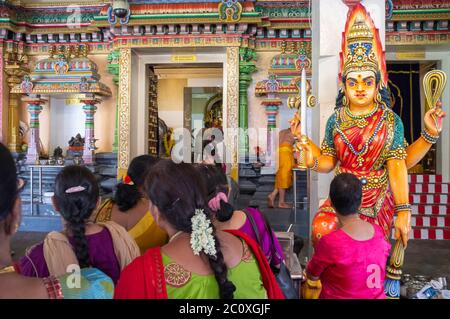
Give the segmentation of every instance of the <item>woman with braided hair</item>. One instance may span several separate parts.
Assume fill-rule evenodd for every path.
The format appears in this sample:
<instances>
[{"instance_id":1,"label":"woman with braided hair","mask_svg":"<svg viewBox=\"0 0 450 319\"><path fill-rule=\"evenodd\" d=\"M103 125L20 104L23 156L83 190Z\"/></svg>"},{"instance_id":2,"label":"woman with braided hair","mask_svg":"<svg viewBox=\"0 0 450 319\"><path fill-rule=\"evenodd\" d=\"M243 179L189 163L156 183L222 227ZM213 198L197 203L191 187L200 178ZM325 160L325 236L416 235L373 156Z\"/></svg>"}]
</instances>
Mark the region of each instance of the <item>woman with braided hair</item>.
<instances>
[{"instance_id":1,"label":"woman with braided hair","mask_svg":"<svg viewBox=\"0 0 450 319\"><path fill-rule=\"evenodd\" d=\"M113 199L106 199L100 206L94 219L96 223L100 222L113 221L124 227L135 241L139 247L142 255L147 249L166 244L168 239L167 234L157 226L149 210L148 200L144 197L143 188L145 178L152 166L157 163L158 159L149 155L141 155L133 159L128 167L127 174L123 179L116 187L115 195Z\"/></svg>"},{"instance_id":2,"label":"woman with braided hair","mask_svg":"<svg viewBox=\"0 0 450 319\"><path fill-rule=\"evenodd\" d=\"M95 267L103 271L116 283L121 270L140 254L139 249L134 241L123 227L111 221L104 223L95 224L89 221L91 216L99 204L99 188L95 176L88 168L80 166L66 166L56 177L53 205L56 211L60 213L63 219L64 230L60 232L52 232L48 234L43 242L32 247L20 261L21 273L27 276L46 277L51 274L57 276L71 272L70 265L78 265L82 268Z\"/></svg>"},{"instance_id":3,"label":"woman with braided hair","mask_svg":"<svg viewBox=\"0 0 450 319\"><path fill-rule=\"evenodd\" d=\"M48 276L44 278L30 278L22 275L18 266L13 263L10 252L11 248L10 244L13 237L18 230L21 220L21 203L20 192L23 188L24 182L17 177L15 163L9 151L4 145L0 143L0 195L0 239L0 299L11 299L13 298L24 299L95 299L112 298L114 285L111 279L101 271L95 268L85 268L80 270L80 284L79 289L71 289L68 284L74 282L71 278L71 274L66 274L59 276Z\"/></svg>"},{"instance_id":4,"label":"woman with braided hair","mask_svg":"<svg viewBox=\"0 0 450 319\"><path fill-rule=\"evenodd\" d=\"M183 163L176 164L168 160L162 160L152 168L146 180L145 190L149 201L150 209L158 225L167 232L170 238L169 243L161 247L149 249L144 255L136 259L122 272L115 291L115 299L179 299L192 298L196 299L211 298L229 299L238 298L283 298L283 294L278 286L261 249L246 235L238 231L216 231L210 219L210 211L206 202L206 194L203 182L195 168L191 165Z\"/></svg>"},{"instance_id":5,"label":"woman with braided hair","mask_svg":"<svg viewBox=\"0 0 450 319\"><path fill-rule=\"evenodd\" d=\"M212 165L200 164L195 166L204 181L206 187L208 207L212 213L213 218L213 222L217 229L223 230L226 229L234 229L239 230L246 234L257 242L260 240L261 248L270 264L277 268L279 268L284 259L283 251L276 236L273 231L269 232L264 215L259 209L252 207L248 207L243 210L235 210L233 206L229 202L229 197L230 189L225 174L219 169Z\"/></svg>"}]
</instances>

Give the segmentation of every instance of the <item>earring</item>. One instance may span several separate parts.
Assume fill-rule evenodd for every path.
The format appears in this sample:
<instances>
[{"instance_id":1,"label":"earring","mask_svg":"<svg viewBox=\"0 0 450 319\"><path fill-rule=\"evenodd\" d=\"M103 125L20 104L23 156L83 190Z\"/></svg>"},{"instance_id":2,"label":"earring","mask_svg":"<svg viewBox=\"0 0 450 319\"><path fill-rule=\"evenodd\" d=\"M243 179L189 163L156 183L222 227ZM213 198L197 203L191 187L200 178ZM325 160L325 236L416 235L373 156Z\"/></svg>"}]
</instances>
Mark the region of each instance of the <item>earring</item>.
<instances>
[{"instance_id":1,"label":"earring","mask_svg":"<svg viewBox=\"0 0 450 319\"><path fill-rule=\"evenodd\" d=\"M19 228L19 224L15 224L14 227L14 233L18 233L17 232Z\"/></svg>"},{"instance_id":2,"label":"earring","mask_svg":"<svg viewBox=\"0 0 450 319\"><path fill-rule=\"evenodd\" d=\"M382 102L382 97L380 93L378 92L376 96L376 101L380 103Z\"/></svg>"},{"instance_id":3,"label":"earring","mask_svg":"<svg viewBox=\"0 0 450 319\"><path fill-rule=\"evenodd\" d=\"M346 97L346 95L344 95L342 99L342 106L347 107L348 105L348 101Z\"/></svg>"}]
</instances>

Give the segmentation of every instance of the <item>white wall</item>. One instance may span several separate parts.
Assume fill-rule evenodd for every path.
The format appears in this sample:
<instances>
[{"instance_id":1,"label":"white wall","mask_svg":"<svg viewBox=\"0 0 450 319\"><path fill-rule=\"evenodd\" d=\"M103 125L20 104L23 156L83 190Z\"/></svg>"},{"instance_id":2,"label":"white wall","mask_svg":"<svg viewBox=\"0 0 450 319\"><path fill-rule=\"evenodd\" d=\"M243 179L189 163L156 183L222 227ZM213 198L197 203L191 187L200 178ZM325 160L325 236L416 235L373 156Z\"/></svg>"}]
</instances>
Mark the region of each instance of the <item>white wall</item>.
<instances>
[{"instance_id":1,"label":"white wall","mask_svg":"<svg viewBox=\"0 0 450 319\"><path fill-rule=\"evenodd\" d=\"M187 79L187 86L190 87L223 87L223 78L189 78L191 79Z\"/></svg>"}]
</instances>

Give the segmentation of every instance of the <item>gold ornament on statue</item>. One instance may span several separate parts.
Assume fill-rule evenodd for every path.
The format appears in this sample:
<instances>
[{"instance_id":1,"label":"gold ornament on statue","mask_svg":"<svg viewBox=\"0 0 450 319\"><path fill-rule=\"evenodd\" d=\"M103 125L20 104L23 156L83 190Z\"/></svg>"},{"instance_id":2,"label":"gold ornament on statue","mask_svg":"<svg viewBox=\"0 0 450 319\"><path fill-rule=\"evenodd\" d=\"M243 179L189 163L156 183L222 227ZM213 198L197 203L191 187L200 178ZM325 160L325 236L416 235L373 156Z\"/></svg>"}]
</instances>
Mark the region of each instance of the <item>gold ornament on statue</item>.
<instances>
[{"instance_id":1,"label":"gold ornament on statue","mask_svg":"<svg viewBox=\"0 0 450 319\"><path fill-rule=\"evenodd\" d=\"M293 97L289 97L287 101L287 104L290 109L299 109L300 105L300 97L298 96L291 96Z\"/></svg>"},{"instance_id":2,"label":"gold ornament on statue","mask_svg":"<svg viewBox=\"0 0 450 319\"><path fill-rule=\"evenodd\" d=\"M298 150L299 154L297 164L297 168L303 171L307 169L308 168L306 164L305 152L301 150L299 146L296 146ZM306 145L309 143L308 137L306 135L302 135L300 138L299 144Z\"/></svg>"}]
</instances>

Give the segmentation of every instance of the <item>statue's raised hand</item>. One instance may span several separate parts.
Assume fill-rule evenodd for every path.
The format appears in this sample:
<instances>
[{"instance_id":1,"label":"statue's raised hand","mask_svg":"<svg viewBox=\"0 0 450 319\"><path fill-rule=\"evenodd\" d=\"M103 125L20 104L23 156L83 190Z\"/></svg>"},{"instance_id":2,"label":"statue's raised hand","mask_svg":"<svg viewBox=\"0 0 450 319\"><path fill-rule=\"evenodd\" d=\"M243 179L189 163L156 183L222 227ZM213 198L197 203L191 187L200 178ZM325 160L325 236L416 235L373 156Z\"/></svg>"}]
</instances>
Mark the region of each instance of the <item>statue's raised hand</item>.
<instances>
[{"instance_id":1,"label":"statue's raised hand","mask_svg":"<svg viewBox=\"0 0 450 319\"><path fill-rule=\"evenodd\" d=\"M438 135L439 135L442 130L443 126L443 120L446 116L446 112L443 111L441 107L441 102L438 101L436 107L431 109L425 113L424 120L425 127L429 134L437 136Z\"/></svg>"}]
</instances>

